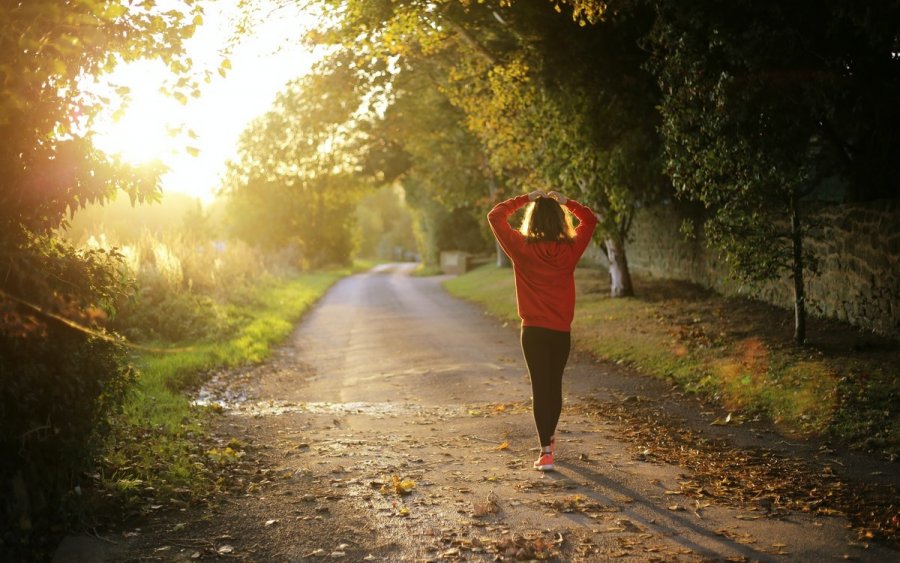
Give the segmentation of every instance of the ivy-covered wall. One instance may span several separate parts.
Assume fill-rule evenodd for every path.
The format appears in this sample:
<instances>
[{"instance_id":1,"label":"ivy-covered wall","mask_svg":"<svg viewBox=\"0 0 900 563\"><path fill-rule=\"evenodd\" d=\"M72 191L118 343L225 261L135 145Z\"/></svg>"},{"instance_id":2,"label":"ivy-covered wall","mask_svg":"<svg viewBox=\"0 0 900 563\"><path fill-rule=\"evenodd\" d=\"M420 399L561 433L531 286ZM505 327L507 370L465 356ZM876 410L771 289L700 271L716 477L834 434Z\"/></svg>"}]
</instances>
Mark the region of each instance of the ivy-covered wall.
<instances>
[{"instance_id":1,"label":"ivy-covered wall","mask_svg":"<svg viewBox=\"0 0 900 563\"><path fill-rule=\"evenodd\" d=\"M876 201L864 203L831 204L820 208L810 216L818 226L812 230L806 242L819 258L819 274L808 278L807 286L809 311L812 315L836 318L883 335L900 338L900 201ZM684 218L693 218L698 225L702 222L702 210L675 202L639 210L627 246L629 265L634 273L661 278L688 280L714 289L722 294L752 296L783 307L793 307L792 287L788 279L753 289L730 278L725 264L716 252L705 248L700 228L694 240L686 240L679 230Z\"/></svg>"}]
</instances>

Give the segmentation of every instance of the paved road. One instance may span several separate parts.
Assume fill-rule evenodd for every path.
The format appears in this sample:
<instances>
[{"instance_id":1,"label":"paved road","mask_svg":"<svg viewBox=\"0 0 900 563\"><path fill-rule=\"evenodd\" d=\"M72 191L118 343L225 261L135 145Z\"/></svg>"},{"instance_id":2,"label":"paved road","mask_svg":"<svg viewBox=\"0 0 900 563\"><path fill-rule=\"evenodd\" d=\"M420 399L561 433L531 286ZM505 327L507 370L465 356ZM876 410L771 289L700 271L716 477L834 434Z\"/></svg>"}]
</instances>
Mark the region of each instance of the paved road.
<instances>
[{"instance_id":1,"label":"paved road","mask_svg":"<svg viewBox=\"0 0 900 563\"><path fill-rule=\"evenodd\" d=\"M378 266L367 274L349 277L339 282L305 320L292 339L295 353L314 368L316 376L305 385L283 390L287 399L347 402L394 402L411 401L423 405L440 405L481 401L505 402L530 397L528 382L523 378L516 334L513 330L500 330L478 308L450 297L433 278L411 277L412 264Z\"/></svg>"}]
</instances>

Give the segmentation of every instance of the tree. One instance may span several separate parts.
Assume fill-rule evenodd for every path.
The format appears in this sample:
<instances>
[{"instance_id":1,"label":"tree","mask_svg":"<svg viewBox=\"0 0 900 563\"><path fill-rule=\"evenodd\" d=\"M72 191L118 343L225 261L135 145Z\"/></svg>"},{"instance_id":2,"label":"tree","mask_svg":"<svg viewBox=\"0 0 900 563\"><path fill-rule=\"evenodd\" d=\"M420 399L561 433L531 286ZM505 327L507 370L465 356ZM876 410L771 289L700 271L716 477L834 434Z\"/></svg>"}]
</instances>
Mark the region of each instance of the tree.
<instances>
[{"instance_id":1,"label":"tree","mask_svg":"<svg viewBox=\"0 0 900 563\"><path fill-rule=\"evenodd\" d=\"M306 265L316 266L331 263L347 263L353 248L353 211L360 193L360 182L354 175L361 165L354 149L360 143L353 119L359 100L345 94L346 69L337 68L330 73L313 75L296 80L278 95L272 109L253 123L240 137L238 158L229 164L224 192L229 198L230 224L237 235L251 243L270 249L294 247L301 251Z\"/></svg>"},{"instance_id":2,"label":"tree","mask_svg":"<svg viewBox=\"0 0 900 563\"><path fill-rule=\"evenodd\" d=\"M484 217L499 188L486 162L485 152L478 140L465 128L462 114L439 88L438 70L426 61L420 61L418 65L408 61L392 83L390 102L381 117L373 119L369 136L369 143L385 150L371 151L370 155L392 155L387 162L405 164L383 173L388 167L371 157L366 172L384 181L398 181L407 193L407 201L417 210L423 262L430 265L437 264L440 251L453 249L480 253L486 246L487 230L482 228Z\"/></svg>"},{"instance_id":3,"label":"tree","mask_svg":"<svg viewBox=\"0 0 900 563\"><path fill-rule=\"evenodd\" d=\"M722 250L735 276L753 282L773 280L788 272L794 284L795 340L801 345L806 339L805 276L814 270L815 258L804 244L809 228L807 214L815 191L825 178L838 178L874 193L894 191L899 163L888 153L896 147L900 114L895 102L900 91L900 63L896 56L897 29L883 23L899 21L900 7L895 3L870 6L862 17L849 2L837 1L772 4L744 1L724 5L712 1L695 4L689 12L673 2L663 3L652 37L655 51L653 66L665 94L661 106L668 171L679 194L703 203L710 212L705 225L709 241Z\"/></svg>"},{"instance_id":4,"label":"tree","mask_svg":"<svg viewBox=\"0 0 900 563\"><path fill-rule=\"evenodd\" d=\"M51 530L61 522L63 499L88 464L108 414L117 409L133 374L119 345L110 341L98 325L113 309L112 304L124 287L115 252L80 251L56 236L53 230L64 224L67 215L91 202L105 201L121 188L135 200L155 198L158 193L159 168L133 169L98 153L92 146L90 128L98 109L110 101L82 90L82 84L123 62L145 57L162 59L174 72L185 75L190 65L181 48L202 18L194 0L181 0L165 13L155 9L152 2L28 0L3 2L0 8L0 179L0 325L0 425L0 550L12 560L50 557L40 549L53 548ZM178 96L191 91L191 79L176 84ZM75 329L78 324L95 327Z\"/></svg>"},{"instance_id":5,"label":"tree","mask_svg":"<svg viewBox=\"0 0 900 563\"><path fill-rule=\"evenodd\" d=\"M10 274L0 281L0 307L13 316L18 306L10 302L16 297L54 311L64 306L67 313L88 307L95 301L91 290L83 284L54 284L52 272L71 266L77 272L79 257L73 249L64 251L66 266L43 250L50 243L52 230L64 223L66 215L92 202L103 202L122 189L134 200L154 199L159 193L160 167L134 169L97 152L92 146L90 126L97 111L110 100L84 91L81 87L90 78L111 70L119 63L143 58L160 58L178 73L186 73L191 63L182 53L182 45L202 19L194 0L183 0L168 12L157 11L148 3L133 6L123 1L61 3L50 0L35 1L4 3L0 28L0 74L3 78L0 99L0 185L0 254ZM178 89L178 95L191 88L191 81L185 77Z\"/></svg>"},{"instance_id":6,"label":"tree","mask_svg":"<svg viewBox=\"0 0 900 563\"><path fill-rule=\"evenodd\" d=\"M403 190L398 185L386 185L362 197L356 210L359 236L357 251L360 257L396 260L408 260L417 254L417 243L415 238L413 212L407 204Z\"/></svg>"},{"instance_id":7,"label":"tree","mask_svg":"<svg viewBox=\"0 0 900 563\"><path fill-rule=\"evenodd\" d=\"M590 25L549 10L549 5L517 4L503 12L494 12L494 20L500 23L498 33L512 37L506 41L515 47L499 57L478 48L483 64L489 65L486 83L479 90L466 83L461 104L470 115L469 124L487 143L498 166L511 171L524 171L524 183L554 186L585 200L601 217L598 233L610 264L611 295L624 297L633 293L625 250L627 237L636 208L656 199L669 187L661 169L656 106L658 91L651 76L642 68L648 54L639 48L638 41L652 23L651 13L621 1L621 9ZM471 43L476 32L469 31ZM480 63L468 62L469 68Z\"/></svg>"},{"instance_id":8,"label":"tree","mask_svg":"<svg viewBox=\"0 0 900 563\"><path fill-rule=\"evenodd\" d=\"M509 6L454 1L420 2L410 1L389 3L336 2L341 8L337 36L349 48L366 53L362 60L394 60L399 73L427 61L434 69L440 89L463 114L466 127L482 145L493 177L520 188L553 186L587 200L602 216L601 230L610 261L614 295L629 295L632 290L623 247L636 205L652 199L667 185L659 167L658 116L654 107L658 92L651 76L641 69L647 55L637 47L637 40L653 20L643 10L624 12L594 28L577 25L571 18L555 12L550 4L516 3Z\"/></svg>"}]
</instances>

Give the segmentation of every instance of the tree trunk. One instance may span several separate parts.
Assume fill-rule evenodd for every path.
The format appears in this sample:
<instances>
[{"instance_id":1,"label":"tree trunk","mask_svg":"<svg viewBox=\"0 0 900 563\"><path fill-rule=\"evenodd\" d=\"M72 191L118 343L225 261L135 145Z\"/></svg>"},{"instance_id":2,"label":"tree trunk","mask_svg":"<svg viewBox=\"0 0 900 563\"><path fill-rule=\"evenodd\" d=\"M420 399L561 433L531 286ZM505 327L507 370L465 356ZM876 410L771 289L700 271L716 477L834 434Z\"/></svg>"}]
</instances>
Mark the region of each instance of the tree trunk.
<instances>
[{"instance_id":1,"label":"tree trunk","mask_svg":"<svg viewBox=\"0 0 900 563\"><path fill-rule=\"evenodd\" d=\"M502 268L506 268L511 267L511 261L502 248L499 243L495 239L496 255L496 263L497 267Z\"/></svg>"},{"instance_id":2,"label":"tree trunk","mask_svg":"<svg viewBox=\"0 0 900 563\"><path fill-rule=\"evenodd\" d=\"M805 345L806 335L806 320L804 274L803 249L803 237L796 193L792 194L790 199L792 251L793 255L792 266L792 274L794 289L794 306L795 318L794 339L797 345Z\"/></svg>"},{"instance_id":3,"label":"tree trunk","mask_svg":"<svg viewBox=\"0 0 900 563\"><path fill-rule=\"evenodd\" d=\"M624 244L622 241L614 237L608 237L604 241L607 257L609 261L609 271L611 283L611 297L625 297L634 295L631 277L628 267Z\"/></svg>"}]
</instances>

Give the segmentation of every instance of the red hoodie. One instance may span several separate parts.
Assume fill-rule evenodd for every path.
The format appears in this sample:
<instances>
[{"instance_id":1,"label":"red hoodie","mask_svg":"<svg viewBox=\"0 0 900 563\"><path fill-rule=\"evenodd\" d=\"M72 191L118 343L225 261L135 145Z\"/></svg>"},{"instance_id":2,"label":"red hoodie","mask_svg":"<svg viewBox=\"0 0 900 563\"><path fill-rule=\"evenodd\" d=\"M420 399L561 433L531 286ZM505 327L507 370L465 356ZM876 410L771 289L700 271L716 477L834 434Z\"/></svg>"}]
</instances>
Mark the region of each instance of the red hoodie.
<instances>
[{"instance_id":1,"label":"red hoodie","mask_svg":"<svg viewBox=\"0 0 900 563\"><path fill-rule=\"evenodd\" d=\"M488 220L498 241L513 263L518 311L523 326L533 326L568 332L574 315L575 293L574 268L590 241L598 219L591 210L575 201L568 199L565 205L575 216L579 222L575 232L575 239L573 243L552 241L528 242L525 236L510 226L508 220L511 215L529 202L528 195L524 194L497 204L488 214Z\"/></svg>"}]
</instances>

